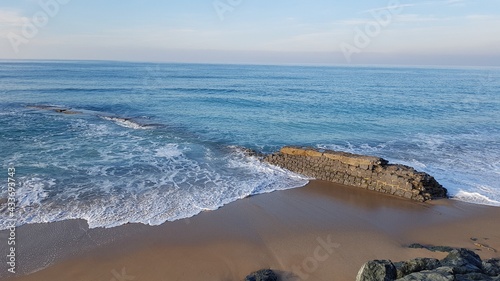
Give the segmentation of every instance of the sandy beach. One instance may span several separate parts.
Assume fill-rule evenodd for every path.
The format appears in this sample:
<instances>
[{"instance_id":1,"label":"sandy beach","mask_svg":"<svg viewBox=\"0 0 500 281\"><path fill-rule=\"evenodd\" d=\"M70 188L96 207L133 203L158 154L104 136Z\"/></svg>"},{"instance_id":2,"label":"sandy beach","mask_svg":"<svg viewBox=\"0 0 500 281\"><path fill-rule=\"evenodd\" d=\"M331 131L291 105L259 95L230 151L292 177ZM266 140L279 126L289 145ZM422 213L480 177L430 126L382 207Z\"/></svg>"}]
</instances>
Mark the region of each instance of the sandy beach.
<instances>
[{"instance_id":1,"label":"sandy beach","mask_svg":"<svg viewBox=\"0 0 500 281\"><path fill-rule=\"evenodd\" d=\"M74 220L47 224L27 225L18 228L18 276L12 276L2 263L1 280L98 280L242 280L250 272L263 268L270 268L279 272L282 280L354 280L357 272L364 262L374 259L389 259L399 261L417 257L430 257L443 258L446 253L432 252L422 249L411 249L406 246L413 243L472 248L483 258L500 257L499 253L491 249L500 249L500 208L476 205L446 199L420 203L374 192L320 181L312 181L306 187L255 196L236 201L215 211L204 212L192 218L165 223L159 226L132 224L106 229L89 229L83 220ZM479 248L470 238L475 238L477 242L492 248ZM8 232L2 231L0 235L5 238ZM2 252L7 250L1 245Z\"/></svg>"}]
</instances>

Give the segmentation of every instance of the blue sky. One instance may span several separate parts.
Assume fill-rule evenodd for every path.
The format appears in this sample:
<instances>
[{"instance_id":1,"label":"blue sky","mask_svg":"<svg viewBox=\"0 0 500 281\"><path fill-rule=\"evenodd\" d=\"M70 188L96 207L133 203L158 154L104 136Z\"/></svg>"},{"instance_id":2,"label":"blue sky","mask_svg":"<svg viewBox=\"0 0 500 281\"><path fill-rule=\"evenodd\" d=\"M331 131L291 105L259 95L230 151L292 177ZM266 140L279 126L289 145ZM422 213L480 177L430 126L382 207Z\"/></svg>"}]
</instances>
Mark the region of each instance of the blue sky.
<instances>
[{"instance_id":1,"label":"blue sky","mask_svg":"<svg viewBox=\"0 0 500 281\"><path fill-rule=\"evenodd\" d=\"M360 64L443 65L500 66L500 0L373 1L301 0L182 0L1 0L0 5L0 59L83 59L172 62L302 64Z\"/></svg>"}]
</instances>

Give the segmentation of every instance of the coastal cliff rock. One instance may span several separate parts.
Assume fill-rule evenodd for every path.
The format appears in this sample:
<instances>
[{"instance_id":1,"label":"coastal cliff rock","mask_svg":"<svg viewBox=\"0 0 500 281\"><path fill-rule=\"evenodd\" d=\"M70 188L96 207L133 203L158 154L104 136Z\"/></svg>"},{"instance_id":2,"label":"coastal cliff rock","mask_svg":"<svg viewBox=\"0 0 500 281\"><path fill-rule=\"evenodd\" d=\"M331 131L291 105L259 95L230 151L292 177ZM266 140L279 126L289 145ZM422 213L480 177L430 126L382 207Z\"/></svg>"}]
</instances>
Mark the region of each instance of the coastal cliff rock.
<instances>
[{"instance_id":1,"label":"coastal cliff rock","mask_svg":"<svg viewBox=\"0 0 500 281\"><path fill-rule=\"evenodd\" d=\"M313 148L307 148L287 146L282 148L279 152L264 156L263 160L269 163L312 178L363 188L423 202L427 200L447 197L447 190L441 185L431 176L423 172L419 172L412 168L404 165L393 164L389 164L387 160L377 157L360 155L329 150L321 150Z\"/></svg>"},{"instance_id":2,"label":"coastal cliff rock","mask_svg":"<svg viewBox=\"0 0 500 281\"><path fill-rule=\"evenodd\" d=\"M477 254L467 249L461 248L451 250L444 259L440 260L429 258L419 258L401 262L394 263L386 260L381 261L377 260L367 262L361 268L357 276L356 281L411 281L415 280L434 281L460 281L481 280L500 281L500 259L493 259L482 261ZM387 268L387 264L393 264L396 275L389 278L388 275L381 274L380 269Z\"/></svg>"}]
</instances>

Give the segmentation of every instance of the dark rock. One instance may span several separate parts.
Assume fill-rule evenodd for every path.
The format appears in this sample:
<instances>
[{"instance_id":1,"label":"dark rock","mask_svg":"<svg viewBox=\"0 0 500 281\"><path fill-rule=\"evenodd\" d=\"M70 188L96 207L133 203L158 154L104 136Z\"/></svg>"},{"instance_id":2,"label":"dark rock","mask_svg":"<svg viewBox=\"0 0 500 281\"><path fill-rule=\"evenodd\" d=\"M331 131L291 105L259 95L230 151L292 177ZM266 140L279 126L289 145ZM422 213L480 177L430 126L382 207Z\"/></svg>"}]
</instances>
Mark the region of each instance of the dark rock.
<instances>
[{"instance_id":1,"label":"dark rock","mask_svg":"<svg viewBox=\"0 0 500 281\"><path fill-rule=\"evenodd\" d=\"M275 272L270 269L262 269L252 273L245 277L245 281L276 281L279 279L278 278Z\"/></svg>"},{"instance_id":2,"label":"dark rock","mask_svg":"<svg viewBox=\"0 0 500 281\"><path fill-rule=\"evenodd\" d=\"M54 109L55 112L66 114L80 114L81 112L69 110L70 109Z\"/></svg>"},{"instance_id":3,"label":"dark rock","mask_svg":"<svg viewBox=\"0 0 500 281\"><path fill-rule=\"evenodd\" d=\"M232 146L234 147L230 147L230 148L243 153L245 155L251 157L256 157L260 159L264 158L265 156L264 154L255 150L248 148L237 146ZM266 157L273 157L273 155L269 155Z\"/></svg>"},{"instance_id":4,"label":"dark rock","mask_svg":"<svg viewBox=\"0 0 500 281\"><path fill-rule=\"evenodd\" d=\"M482 262L479 256L475 253L466 249L462 248L460 249L456 249L450 252L447 257L440 261L443 266L448 266L453 267L455 273L460 274L473 273L477 272L481 272L482 266Z\"/></svg>"},{"instance_id":5,"label":"dark rock","mask_svg":"<svg viewBox=\"0 0 500 281\"><path fill-rule=\"evenodd\" d=\"M57 106L43 105L33 105L31 106L26 106L29 108L39 109L42 110L51 110L58 113L69 114L78 114L83 113L78 111L73 111L69 109L65 108L55 107Z\"/></svg>"},{"instance_id":6,"label":"dark rock","mask_svg":"<svg viewBox=\"0 0 500 281\"><path fill-rule=\"evenodd\" d=\"M434 270L427 270L419 272L416 272L399 279L396 280L398 281L451 281L455 280L452 268L448 267L441 267Z\"/></svg>"},{"instance_id":7,"label":"dark rock","mask_svg":"<svg viewBox=\"0 0 500 281\"><path fill-rule=\"evenodd\" d=\"M439 260L432 258L417 258L411 260L402 262L394 263L396 267L397 271L397 278L401 278L412 273L427 270L432 270L437 268L441 266L441 264Z\"/></svg>"},{"instance_id":8,"label":"dark rock","mask_svg":"<svg viewBox=\"0 0 500 281\"><path fill-rule=\"evenodd\" d=\"M433 281L445 281L449 280L464 281L478 280L491 281L500 281L500 259L496 258L482 261L476 253L470 250L462 248L454 249L450 247L443 247L427 246L419 244L412 244L409 248L420 248L432 250L449 252L447 256L440 261L432 258L418 258L407 261L394 263L396 270L398 281L410 281L414 280ZM359 279L360 275L363 271L369 273L383 267L387 261L373 261L365 264L358 274L358 280L392 280L390 279L383 279L374 273L371 274L376 278L368 279Z\"/></svg>"},{"instance_id":9,"label":"dark rock","mask_svg":"<svg viewBox=\"0 0 500 281\"><path fill-rule=\"evenodd\" d=\"M450 252L454 250L455 248L447 246L428 246L427 249L434 252Z\"/></svg>"},{"instance_id":10,"label":"dark rock","mask_svg":"<svg viewBox=\"0 0 500 281\"><path fill-rule=\"evenodd\" d=\"M433 252L450 252L454 250L455 250L455 248L447 246L428 246L417 243L413 243L408 246L408 248L425 249L426 249Z\"/></svg>"},{"instance_id":11,"label":"dark rock","mask_svg":"<svg viewBox=\"0 0 500 281\"><path fill-rule=\"evenodd\" d=\"M456 274L455 277L455 281L467 281L476 280L487 281L491 281L496 280L491 277L487 275L480 273L471 273L467 274Z\"/></svg>"},{"instance_id":12,"label":"dark rock","mask_svg":"<svg viewBox=\"0 0 500 281\"><path fill-rule=\"evenodd\" d=\"M482 262L483 272L488 275L491 276L496 276L500 275L500 259L496 258L494 259L490 259Z\"/></svg>"},{"instance_id":13,"label":"dark rock","mask_svg":"<svg viewBox=\"0 0 500 281\"><path fill-rule=\"evenodd\" d=\"M356 281L391 281L396 279L397 275L396 267L394 265L390 260L374 260L366 263L362 266L357 275Z\"/></svg>"}]
</instances>

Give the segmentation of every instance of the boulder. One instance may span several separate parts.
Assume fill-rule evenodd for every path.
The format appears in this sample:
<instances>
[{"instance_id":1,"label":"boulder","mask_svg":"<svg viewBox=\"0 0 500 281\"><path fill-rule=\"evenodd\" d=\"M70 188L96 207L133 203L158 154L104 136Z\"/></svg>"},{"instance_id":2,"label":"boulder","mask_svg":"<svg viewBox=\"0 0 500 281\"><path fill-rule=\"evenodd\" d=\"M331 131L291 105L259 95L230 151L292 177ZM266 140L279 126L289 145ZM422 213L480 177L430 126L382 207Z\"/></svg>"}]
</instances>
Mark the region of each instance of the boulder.
<instances>
[{"instance_id":1,"label":"boulder","mask_svg":"<svg viewBox=\"0 0 500 281\"><path fill-rule=\"evenodd\" d=\"M485 261L484 260L482 264L483 270L484 273L490 276L496 276L500 275L500 259L494 258L496 259L490 259Z\"/></svg>"},{"instance_id":2,"label":"boulder","mask_svg":"<svg viewBox=\"0 0 500 281\"><path fill-rule=\"evenodd\" d=\"M480 273L471 273L467 274L456 274L455 277L455 281L470 281L474 280L489 281L495 281L499 278L493 278L487 275Z\"/></svg>"},{"instance_id":3,"label":"boulder","mask_svg":"<svg viewBox=\"0 0 500 281\"><path fill-rule=\"evenodd\" d=\"M276 281L279 279L278 278L275 272L270 269L262 269L252 273L245 277L245 281Z\"/></svg>"},{"instance_id":4,"label":"boulder","mask_svg":"<svg viewBox=\"0 0 500 281\"><path fill-rule=\"evenodd\" d=\"M374 260L365 263L361 268L357 274L356 281L391 281L396 279L397 273L395 265L389 260Z\"/></svg>"},{"instance_id":5,"label":"boulder","mask_svg":"<svg viewBox=\"0 0 500 281\"><path fill-rule=\"evenodd\" d=\"M475 253L466 249L462 248L460 249L456 249L450 252L449 252L448 256L441 260L441 264L444 266L448 266L453 267L455 274L477 273L481 272L482 268L482 262L479 256Z\"/></svg>"},{"instance_id":6,"label":"boulder","mask_svg":"<svg viewBox=\"0 0 500 281\"><path fill-rule=\"evenodd\" d=\"M402 262L394 263L396 267L397 271L397 278L401 278L412 273L427 270L432 270L437 268L441 266L441 264L439 260L432 258L417 258L411 260Z\"/></svg>"},{"instance_id":7,"label":"boulder","mask_svg":"<svg viewBox=\"0 0 500 281\"><path fill-rule=\"evenodd\" d=\"M426 270L419 272L411 273L411 274L399 279L396 280L399 281L452 281L456 280L453 274L453 269L449 267L440 267L434 270Z\"/></svg>"},{"instance_id":8,"label":"boulder","mask_svg":"<svg viewBox=\"0 0 500 281\"><path fill-rule=\"evenodd\" d=\"M407 261L393 263L386 260L376 260L365 263L358 273L356 280L368 280L370 281L381 280L412 281L412 280L435 281L449 281L447 280L462 281L480 280L487 281L500 281L500 259L496 258L482 261L480 257L473 251L463 248L454 248L443 246L426 246L419 244L411 244L410 248L422 248L434 251L443 251L449 253L444 259L440 260L432 258L417 258ZM396 277L393 276L392 265L396 273Z\"/></svg>"}]
</instances>

